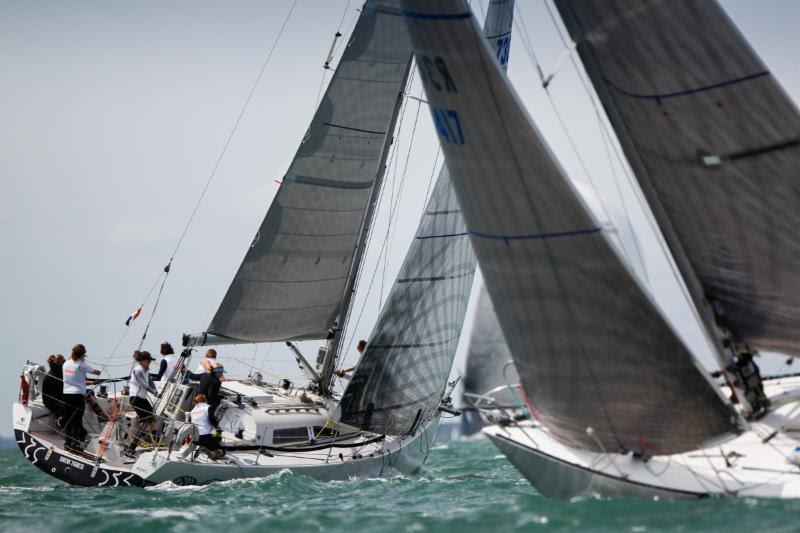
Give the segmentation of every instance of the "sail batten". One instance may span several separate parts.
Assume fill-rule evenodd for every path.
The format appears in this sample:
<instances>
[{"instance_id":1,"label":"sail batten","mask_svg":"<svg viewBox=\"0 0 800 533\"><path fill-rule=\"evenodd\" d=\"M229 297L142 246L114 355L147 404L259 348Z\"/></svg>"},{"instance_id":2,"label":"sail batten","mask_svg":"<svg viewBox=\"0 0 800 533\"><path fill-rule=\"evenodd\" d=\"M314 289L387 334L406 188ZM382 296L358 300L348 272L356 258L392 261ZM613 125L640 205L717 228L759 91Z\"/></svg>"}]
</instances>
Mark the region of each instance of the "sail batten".
<instances>
[{"instance_id":1,"label":"sail batten","mask_svg":"<svg viewBox=\"0 0 800 533\"><path fill-rule=\"evenodd\" d=\"M800 354L800 310L794 295L800 291L800 245L795 237L799 221L800 187L796 179L800 161L800 112L715 0L640 3L630 0L555 0L557 6L651 208L709 331L720 325L755 348Z\"/></svg>"},{"instance_id":2,"label":"sail batten","mask_svg":"<svg viewBox=\"0 0 800 533\"><path fill-rule=\"evenodd\" d=\"M411 54L406 29L393 0L369 0L362 11L319 106L257 234L208 329L210 334L243 342L256 342L324 338L346 310L351 282L363 253L363 237L369 228L375 201L381 186L387 147L390 143L397 118L397 110L410 68Z\"/></svg>"},{"instance_id":3,"label":"sail batten","mask_svg":"<svg viewBox=\"0 0 800 533\"><path fill-rule=\"evenodd\" d=\"M459 0L403 0L404 9L422 16L406 17L417 61L439 65L423 81L434 121L445 115L464 135L455 137L439 128L440 143L483 275L534 416L553 434L574 445L593 450L634 450L643 454L684 452L739 431L738 417L698 365L631 268L624 261L550 151L501 68L495 52L484 43L474 19L459 16L469 9Z\"/></svg>"}]
</instances>

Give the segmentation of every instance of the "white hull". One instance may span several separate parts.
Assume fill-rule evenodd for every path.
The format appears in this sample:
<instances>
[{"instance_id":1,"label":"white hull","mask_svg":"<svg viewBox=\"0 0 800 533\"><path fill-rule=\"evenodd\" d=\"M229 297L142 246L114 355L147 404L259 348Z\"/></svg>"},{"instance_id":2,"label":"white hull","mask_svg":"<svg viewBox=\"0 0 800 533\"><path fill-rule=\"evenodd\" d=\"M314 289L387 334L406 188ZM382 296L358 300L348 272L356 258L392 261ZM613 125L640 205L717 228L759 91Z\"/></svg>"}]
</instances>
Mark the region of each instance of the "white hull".
<instances>
[{"instance_id":1,"label":"white hull","mask_svg":"<svg viewBox=\"0 0 800 533\"><path fill-rule=\"evenodd\" d=\"M751 424L750 430L725 442L687 453L668 456L653 456L646 462L632 454L604 453L577 448L556 439L546 430L530 422L506 427L491 426L483 431L542 495L563 499L593 495L608 497L632 496L641 497L696 498L714 496L741 496L771 498L800 498L800 468L796 463L795 448L799 446L797 424L800 419L800 400L795 396L800 389L800 377L785 380L769 382L767 391L775 406L773 412L760 421Z\"/></svg>"},{"instance_id":2,"label":"white hull","mask_svg":"<svg viewBox=\"0 0 800 533\"><path fill-rule=\"evenodd\" d=\"M254 452L246 453L231 451L222 460L212 461L201 454L196 459L177 459L174 453L168 460L166 451L144 453L132 467L132 472L140 476L149 483L160 483L170 481L177 484L203 484L234 479L263 477L286 470L323 481L346 480L354 477L361 478L387 477L399 474L416 474L421 470L430 452L439 422L438 415L425 427L420 429L416 435L404 438L387 438L385 443L379 442L352 448L327 448L319 451L288 454L274 454L270 457Z\"/></svg>"},{"instance_id":3,"label":"white hull","mask_svg":"<svg viewBox=\"0 0 800 533\"><path fill-rule=\"evenodd\" d=\"M335 400L308 395L302 390L280 389L271 385L256 385L230 380L222 386L227 396L218 412L226 456L216 460L210 459L205 450L191 442L191 424L167 415L184 411L193 394L193 385L181 385L164 392L185 407L170 402L164 418L167 422L159 446L139 446L134 453L125 451L131 442L136 419L126 397L97 398L98 411L111 415L117 405L122 405L120 418L115 423L99 421L94 410L87 408L82 422L88 436L85 451L66 450L64 435L56 426L52 413L36 398L26 404L13 404L13 423L18 444L25 457L43 471L68 483L86 486L143 485L171 482L182 485L202 484L231 479L261 477L286 470L323 480L344 480L354 477L366 478L417 473L426 461L441 420L438 413L422 423L410 434L402 436L377 435L332 422L330 412ZM302 436L292 433L289 443L281 432L301 431Z\"/></svg>"}]
</instances>

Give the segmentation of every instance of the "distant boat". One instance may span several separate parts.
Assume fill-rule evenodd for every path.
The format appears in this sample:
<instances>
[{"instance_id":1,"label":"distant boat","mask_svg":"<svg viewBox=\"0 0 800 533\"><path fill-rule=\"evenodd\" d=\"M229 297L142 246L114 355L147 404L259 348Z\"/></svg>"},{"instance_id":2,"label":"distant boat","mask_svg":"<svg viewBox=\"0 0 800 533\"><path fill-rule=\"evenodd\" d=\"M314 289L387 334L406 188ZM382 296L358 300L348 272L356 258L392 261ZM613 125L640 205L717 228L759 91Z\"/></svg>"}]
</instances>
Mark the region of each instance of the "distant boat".
<instances>
[{"instance_id":1,"label":"distant boat","mask_svg":"<svg viewBox=\"0 0 800 533\"><path fill-rule=\"evenodd\" d=\"M800 354L798 240L800 144L800 114L715 1L637 2L630 0L555 0L671 251L727 384L721 390L697 362L555 160L489 48L483 44L467 4L459 0L403 0L417 62L435 62L440 67L423 80L433 116L447 117L449 128L439 128L440 141L487 286L526 393L528 409L538 422L492 427L483 431L543 495L568 498L584 494L689 497L717 495L800 498L800 423L800 377L762 381L753 359L757 348Z\"/></svg>"},{"instance_id":2,"label":"distant boat","mask_svg":"<svg viewBox=\"0 0 800 533\"><path fill-rule=\"evenodd\" d=\"M64 437L41 399L42 367L30 362L23 371L23 391L13 408L15 436L25 457L48 474L73 484L90 486L145 485L169 481L182 485L265 475L287 469L324 480L418 472L427 458L443 411L452 412L447 383L467 307L476 262L446 170L440 174L427 203L414 239L351 380L340 398L333 390L334 370L345 343L343 338L395 130L411 67L411 48L398 0L369 0L364 6L314 118L241 265L206 333L184 336L183 368L187 368L193 349L199 346L269 342L287 342L310 383L300 387L286 380L276 384L265 383L257 373L245 380L224 380L222 387L224 398L216 413L222 430L223 459L208 458L198 445L195 426L184 419L197 388L176 371L152 400L159 424L158 442L136 442L136 417L125 394L97 398L98 410L87 409L83 424L89 435L84 452L64 449ZM487 19L497 21L490 31L511 23L509 0L492 0ZM314 361L309 361L292 341L325 340ZM124 455L126 445L136 447L132 455Z\"/></svg>"},{"instance_id":3,"label":"distant boat","mask_svg":"<svg viewBox=\"0 0 800 533\"><path fill-rule=\"evenodd\" d=\"M520 401L518 387L519 379L507 344L504 337L489 295L482 284L478 297L466 359L461 407L461 433L465 436L479 433L485 425L493 423L489 419L505 418L510 419L525 410Z\"/></svg>"}]
</instances>

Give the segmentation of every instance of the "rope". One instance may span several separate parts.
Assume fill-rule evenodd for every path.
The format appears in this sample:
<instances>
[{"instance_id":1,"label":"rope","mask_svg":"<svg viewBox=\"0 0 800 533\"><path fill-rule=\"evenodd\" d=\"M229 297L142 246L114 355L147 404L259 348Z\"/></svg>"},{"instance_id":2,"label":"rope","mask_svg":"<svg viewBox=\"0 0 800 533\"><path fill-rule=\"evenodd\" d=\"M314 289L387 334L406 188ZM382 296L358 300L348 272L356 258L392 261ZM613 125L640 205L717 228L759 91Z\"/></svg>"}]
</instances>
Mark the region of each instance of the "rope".
<instances>
[{"instance_id":1,"label":"rope","mask_svg":"<svg viewBox=\"0 0 800 533\"><path fill-rule=\"evenodd\" d=\"M289 9L284 20L260 69L241 108L232 128L228 135L196 202L171 254L167 264L145 297L140 308L144 306L149 299L158 283L161 282L157 298L139 345L138 350L142 347L155 314L173 262L193 222L231 142L263 76L270 62L274 52L281 38L298 1L294 0ZM111 352L109 358L115 354L128 332L129 325L124 332Z\"/></svg>"},{"instance_id":2,"label":"rope","mask_svg":"<svg viewBox=\"0 0 800 533\"><path fill-rule=\"evenodd\" d=\"M344 346L348 346L352 343L361 320L367 300L371 292L375 277L380 267L382 257L386 248L386 239L384 239L379 252L375 268L373 271L369 286L363 300L357 321L355 325L351 325L350 321L353 305L347 310L343 323L350 331L349 339ZM399 137L402 131L403 120L408 99L404 99L402 105L398 122L396 138ZM396 158L399 141L392 144L389 157L387 159L387 169L392 165ZM353 290L358 292L365 269L359 268ZM381 206L385 196L384 193L387 187L381 187L377 201L378 206ZM365 244L368 250L373 240L373 236L378 232L370 231ZM345 357L340 357L336 370L341 370L345 362ZM409 77L409 84L413 78L416 71L416 65ZM390 204L390 217L389 224L392 224L391 215L392 210Z\"/></svg>"}]
</instances>

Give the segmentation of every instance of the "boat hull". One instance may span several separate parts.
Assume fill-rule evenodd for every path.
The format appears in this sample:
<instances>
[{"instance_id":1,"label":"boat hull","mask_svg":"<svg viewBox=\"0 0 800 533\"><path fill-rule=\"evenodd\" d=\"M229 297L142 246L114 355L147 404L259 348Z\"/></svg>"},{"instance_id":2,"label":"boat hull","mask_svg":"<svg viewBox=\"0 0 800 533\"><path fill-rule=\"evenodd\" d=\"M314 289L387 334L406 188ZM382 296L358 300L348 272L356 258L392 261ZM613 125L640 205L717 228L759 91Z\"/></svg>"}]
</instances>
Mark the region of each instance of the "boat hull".
<instances>
[{"instance_id":1,"label":"boat hull","mask_svg":"<svg viewBox=\"0 0 800 533\"><path fill-rule=\"evenodd\" d=\"M703 498L711 496L708 492L699 492L672 490L642 483L633 482L629 480L602 473L580 465L570 463L501 434L486 432L493 443L540 493L544 496L557 499L568 499L595 494L607 497L626 497L682 499L687 498Z\"/></svg>"},{"instance_id":2,"label":"boat hull","mask_svg":"<svg viewBox=\"0 0 800 533\"><path fill-rule=\"evenodd\" d=\"M387 437L386 443L379 441L357 446L342 444L342 447L287 455L229 450L225 459L211 462L202 452L188 459L180 459L175 451L144 452L126 465L111 465L104 460L97 464L94 456L89 453L79 453L64 449L63 439L51 431L50 425L43 423L44 417L35 407L15 403L13 408L15 436L20 450L28 461L45 473L69 484L91 487L147 486L169 481L179 485L199 485L235 479L263 477L284 471L289 471L324 481L345 480L355 477L370 478L419 473L428 457L439 425L440 417L436 415L414 435L401 438ZM298 458L305 455L308 459Z\"/></svg>"},{"instance_id":3,"label":"boat hull","mask_svg":"<svg viewBox=\"0 0 800 533\"><path fill-rule=\"evenodd\" d=\"M254 458L257 463L252 465L254 454L239 454L234 451L229 451L226 459L218 461L208 461L201 457L193 460L177 460L168 458L165 452L151 452L143 454L133 467L133 471L149 483L155 484L169 482L179 485L202 485L214 482L246 478L260 478L286 471L324 481L347 480L353 478L376 478L404 474L418 474L424 466L433 443L440 420L437 416L414 436L406 438L394 445L388 444L381 453L381 445L375 445L372 451L363 451L355 457L351 454L339 456L337 451L333 451L325 462L322 454L305 462L295 459L293 465L283 461L277 455L268 457L264 455Z\"/></svg>"},{"instance_id":4,"label":"boat hull","mask_svg":"<svg viewBox=\"0 0 800 533\"><path fill-rule=\"evenodd\" d=\"M101 464L95 469L95 461L91 458L72 453L47 443L25 431L15 428L15 436L18 445L25 458L42 471L58 479L73 485L92 487L141 487L149 484L143 479L129 470L108 468Z\"/></svg>"}]
</instances>

